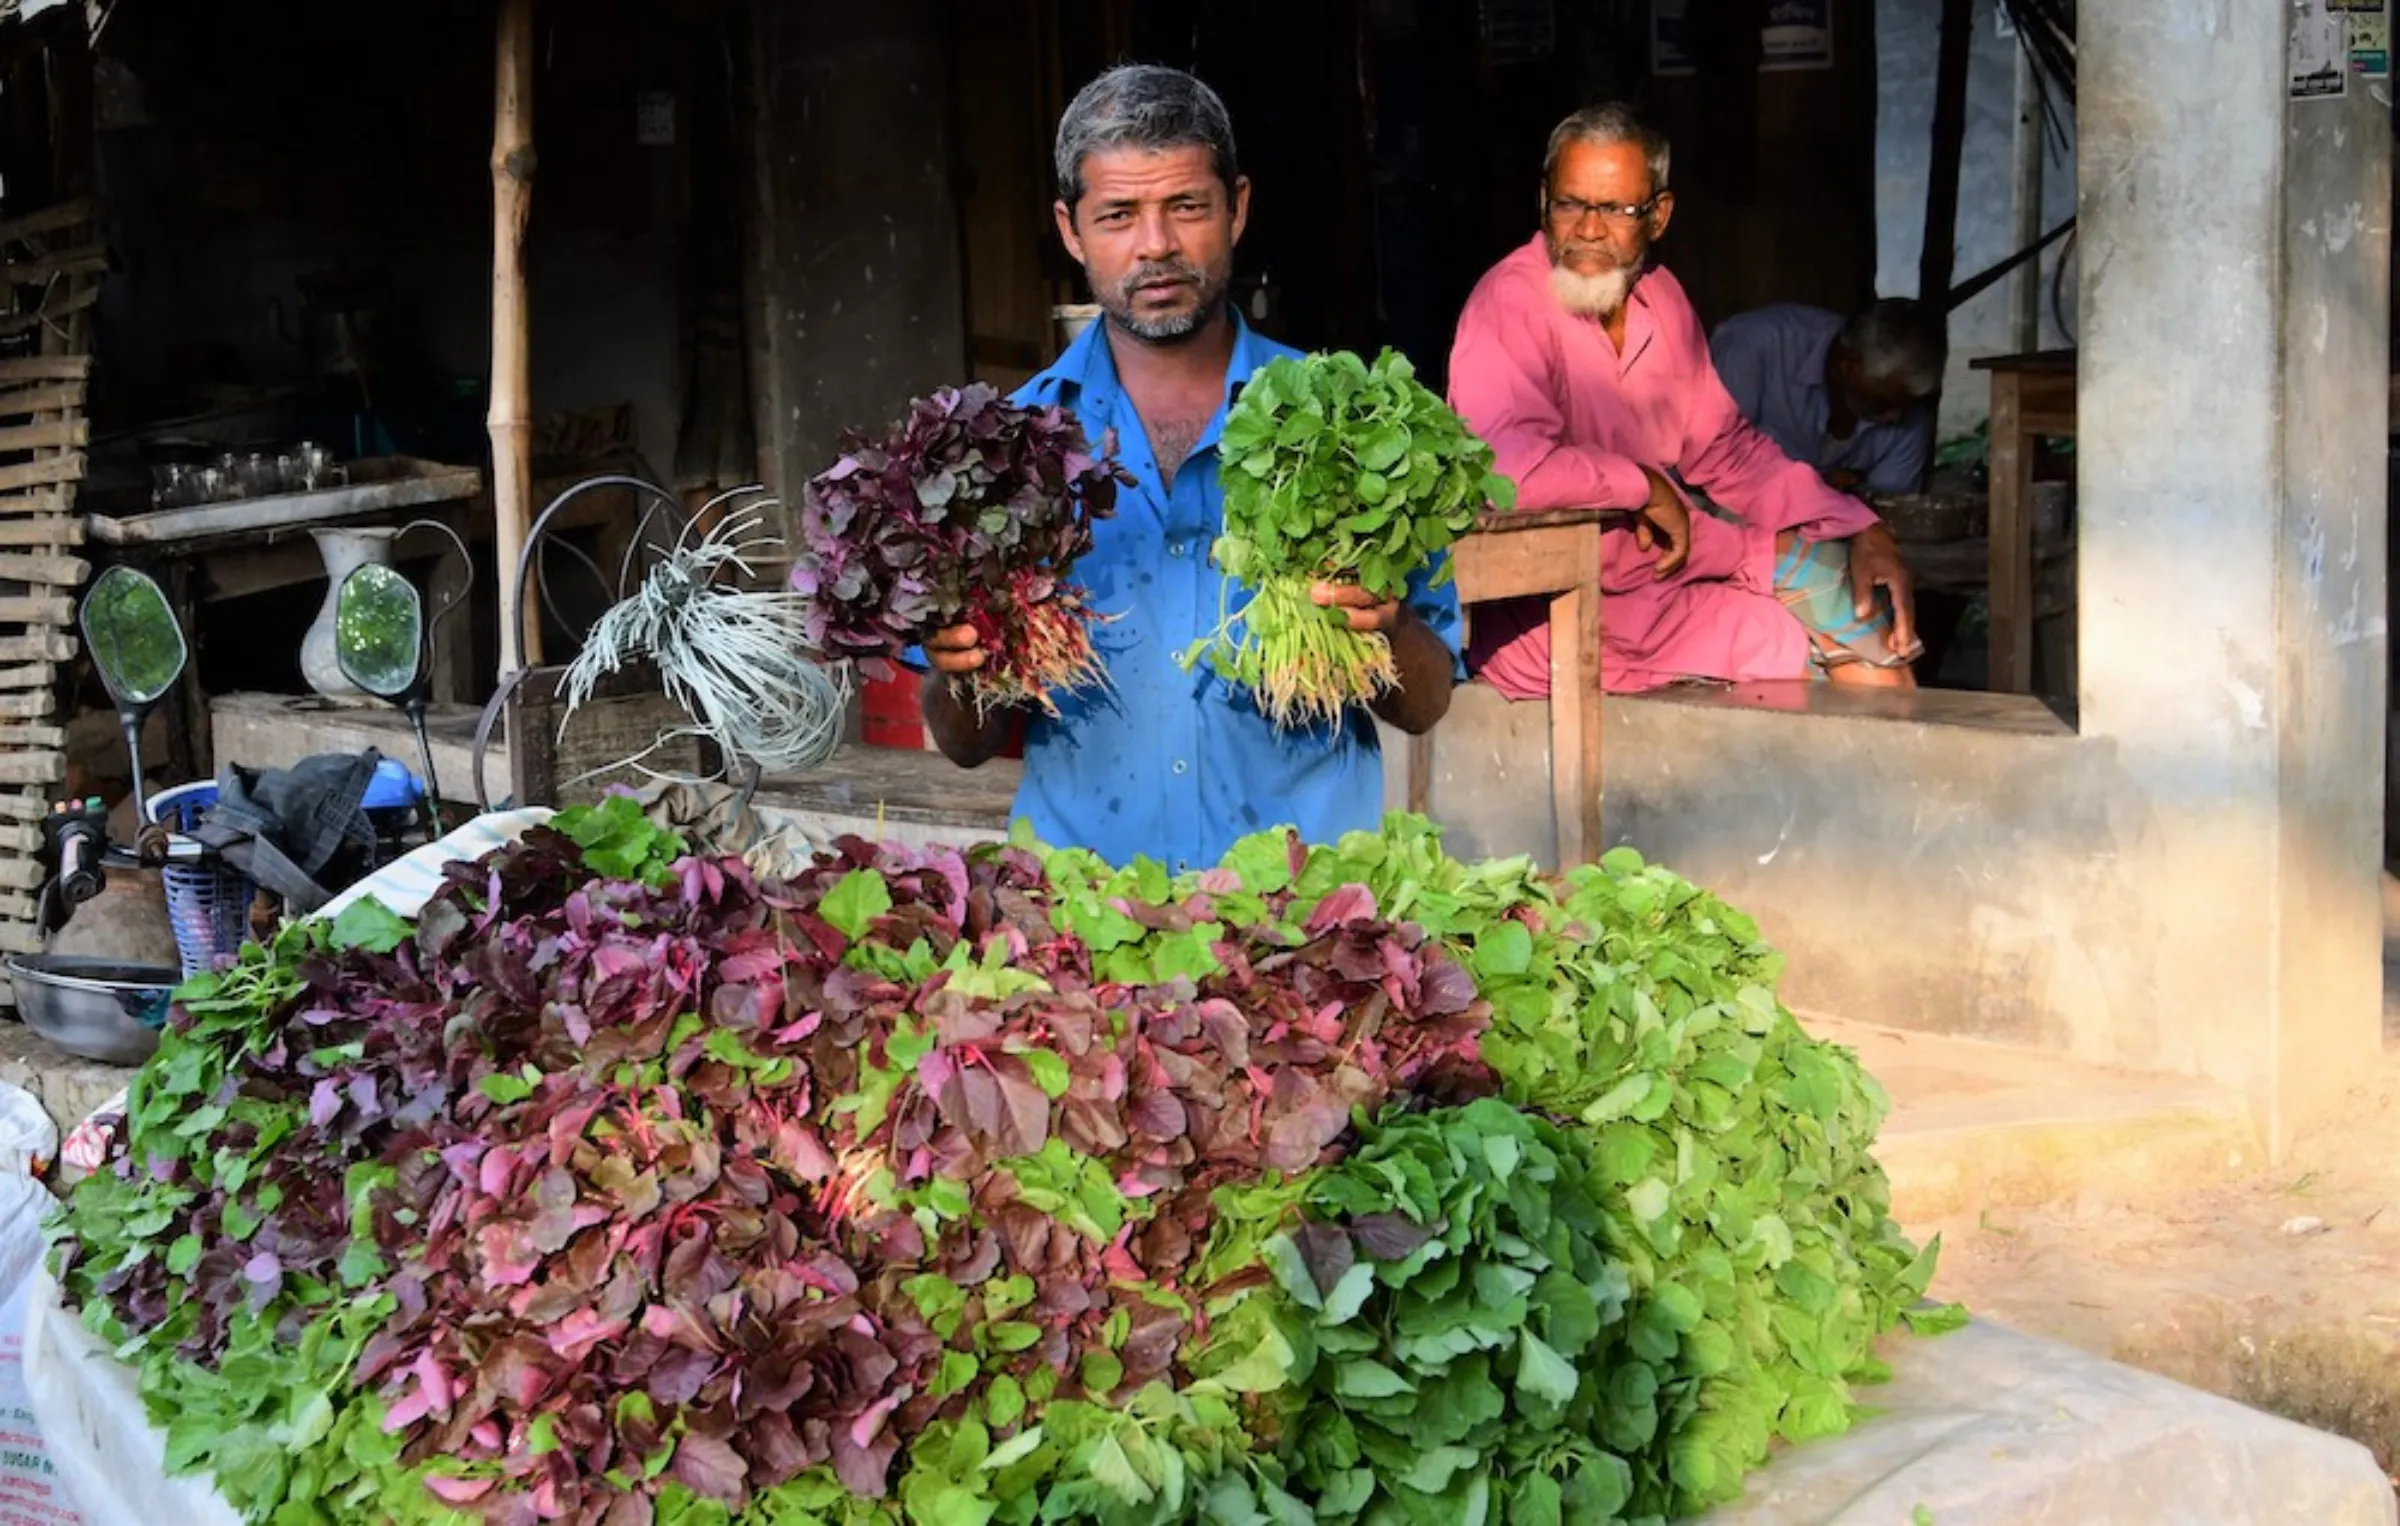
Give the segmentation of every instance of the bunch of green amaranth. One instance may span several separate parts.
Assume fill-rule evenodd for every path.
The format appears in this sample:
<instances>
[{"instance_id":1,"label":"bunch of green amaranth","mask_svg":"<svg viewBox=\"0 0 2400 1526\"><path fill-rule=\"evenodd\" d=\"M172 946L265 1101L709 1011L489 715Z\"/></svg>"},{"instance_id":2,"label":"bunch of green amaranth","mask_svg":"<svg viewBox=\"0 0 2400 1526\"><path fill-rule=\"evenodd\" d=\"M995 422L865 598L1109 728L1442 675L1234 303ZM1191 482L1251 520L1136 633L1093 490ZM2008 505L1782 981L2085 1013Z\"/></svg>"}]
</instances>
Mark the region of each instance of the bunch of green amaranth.
<instances>
[{"instance_id":1,"label":"bunch of green amaranth","mask_svg":"<svg viewBox=\"0 0 2400 1526\"><path fill-rule=\"evenodd\" d=\"M1433 565L1428 585L1448 579L1448 562L1436 559L1472 528L1485 508L1513 508L1514 486L1493 470L1493 454L1439 398L1418 382L1406 357L1386 349L1371 366L1348 351L1275 360L1250 377L1227 419L1219 445L1225 524L1213 554L1222 572L1250 586L1251 597L1184 657L1187 668L1205 657L1222 677L1251 691L1263 712L1281 728L1320 726L1391 688L1398 676L1386 636L1350 630L1343 610L1317 606L1311 592L1318 582L1350 583L1386 600L1404 598L1418 574Z\"/></svg>"}]
</instances>

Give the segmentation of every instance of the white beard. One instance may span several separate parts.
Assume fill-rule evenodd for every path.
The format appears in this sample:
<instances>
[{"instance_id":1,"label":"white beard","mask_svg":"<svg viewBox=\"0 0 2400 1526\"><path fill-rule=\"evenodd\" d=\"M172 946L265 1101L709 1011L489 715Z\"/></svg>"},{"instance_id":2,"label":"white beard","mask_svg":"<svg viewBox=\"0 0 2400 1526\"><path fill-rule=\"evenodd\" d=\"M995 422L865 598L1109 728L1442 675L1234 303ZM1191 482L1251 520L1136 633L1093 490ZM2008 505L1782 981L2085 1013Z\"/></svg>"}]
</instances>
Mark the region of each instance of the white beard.
<instances>
[{"instance_id":1,"label":"white beard","mask_svg":"<svg viewBox=\"0 0 2400 1526\"><path fill-rule=\"evenodd\" d=\"M1581 273L1555 263L1550 273L1550 291L1560 306L1575 316L1605 320L1613 316L1623 307L1639 272L1637 267L1622 267L1591 274Z\"/></svg>"}]
</instances>

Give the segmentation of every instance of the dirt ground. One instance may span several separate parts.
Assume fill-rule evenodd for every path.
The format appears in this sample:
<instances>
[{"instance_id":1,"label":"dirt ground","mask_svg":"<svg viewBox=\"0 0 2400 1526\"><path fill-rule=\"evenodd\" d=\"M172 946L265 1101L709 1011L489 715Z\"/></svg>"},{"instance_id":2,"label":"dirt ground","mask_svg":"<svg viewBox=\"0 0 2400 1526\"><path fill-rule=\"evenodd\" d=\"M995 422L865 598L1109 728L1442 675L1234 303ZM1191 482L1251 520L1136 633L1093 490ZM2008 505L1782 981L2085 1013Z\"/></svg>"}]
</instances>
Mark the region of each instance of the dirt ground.
<instances>
[{"instance_id":1,"label":"dirt ground","mask_svg":"<svg viewBox=\"0 0 2400 1526\"><path fill-rule=\"evenodd\" d=\"M2076 1200L2035 1210L1989 1211L1973 1222L1915 1227L1945 1235L1935 1291L1999 1322L2136 1365L2365 1443L2390 1475L2400 1471L2400 1050L2389 1047L2396 1011L2387 1005L2387 1051L2378 1072L2358 1087L2339 1122L2301 1140L2289 1160L2257 1178L2181 1191L2088 1191Z\"/></svg>"}]
</instances>

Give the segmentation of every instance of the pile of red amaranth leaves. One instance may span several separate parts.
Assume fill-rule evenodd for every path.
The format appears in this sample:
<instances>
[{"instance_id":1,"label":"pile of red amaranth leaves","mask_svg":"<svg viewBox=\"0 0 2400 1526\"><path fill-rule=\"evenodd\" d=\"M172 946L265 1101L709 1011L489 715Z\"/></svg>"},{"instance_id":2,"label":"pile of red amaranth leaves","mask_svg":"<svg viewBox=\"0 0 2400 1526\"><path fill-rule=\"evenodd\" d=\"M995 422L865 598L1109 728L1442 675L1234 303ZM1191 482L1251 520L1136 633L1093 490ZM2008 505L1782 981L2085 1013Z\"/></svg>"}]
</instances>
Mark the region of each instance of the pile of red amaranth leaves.
<instances>
[{"instance_id":1,"label":"pile of red amaranth leaves","mask_svg":"<svg viewBox=\"0 0 2400 1526\"><path fill-rule=\"evenodd\" d=\"M1003 706L1033 706L1055 714L1057 695L1106 682L1090 636L1095 613L1086 590L1069 580L1072 565L1093 546L1093 523L1113 513L1116 491L1131 480L1107 458L1112 441L1095 454L1078 422L1062 408L1015 406L981 383L921 397L882 440L853 433L841 458L810 481L802 516L803 546L791 583L808 601L806 640L823 658L856 660L869 678L889 677L889 661L939 631L967 623L977 630L987 661L963 686L980 713Z\"/></svg>"},{"instance_id":2,"label":"pile of red amaranth leaves","mask_svg":"<svg viewBox=\"0 0 2400 1526\"><path fill-rule=\"evenodd\" d=\"M1336 1157L1354 1106L1467 1099L1495 1089L1476 1052L1487 1014L1466 971L1414 928L1382 920L1366 890L1346 886L1290 926L1285 891L1251 927L1224 922L1207 889L1177 904L1116 899L1101 913L1207 940L1216 969L1136 983L1102 980L1040 858L1012 847L916 854L851 842L794 881L758 882L737 859L683 858L663 885L594 879L571 841L542 828L477 864L455 864L407 942L312 956L304 988L231 1069L228 1093L310 1106L281 1155L337 1185L351 1162L389 1168L365 1203L395 1312L365 1344L352 1381L388 1404L384 1422L442 1500L501 1522L649 1520L622 1502L674 1484L734 1506L822 1465L859 1497L884 1496L907 1441L937 1419L1130 1393L1178 1370L1203 1318L1199 1293L1266 1276L1252 1247L1211 1258L1212 1188L1307 1170ZM194 1221L207 1257L246 1258L287 1230L272 1221L246 1250L214 1219ZM159 1308L139 1269L107 1293L131 1327ZM341 1230L311 1219L311 1256L337 1256Z\"/></svg>"}]
</instances>

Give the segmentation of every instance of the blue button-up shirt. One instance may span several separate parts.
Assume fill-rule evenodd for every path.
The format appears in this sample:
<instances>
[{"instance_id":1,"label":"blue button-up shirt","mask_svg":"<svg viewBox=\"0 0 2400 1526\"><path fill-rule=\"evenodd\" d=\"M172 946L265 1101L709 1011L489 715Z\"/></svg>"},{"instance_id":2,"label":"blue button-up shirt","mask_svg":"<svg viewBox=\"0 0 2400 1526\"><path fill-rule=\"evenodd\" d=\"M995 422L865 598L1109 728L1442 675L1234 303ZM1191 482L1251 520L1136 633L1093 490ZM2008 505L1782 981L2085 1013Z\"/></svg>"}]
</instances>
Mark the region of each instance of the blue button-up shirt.
<instances>
[{"instance_id":1,"label":"blue button-up shirt","mask_svg":"<svg viewBox=\"0 0 2400 1526\"><path fill-rule=\"evenodd\" d=\"M1088 847L1115 864L1145 855L1176 869L1213 865L1243 835L1289 823L1312 843L1377 825L1384 801L1380 747L1372 715L1355 706L1336 725L1281 732L1259 712L1248 693L1216 677L1204 659L1187 673L1177 660L1249 597L1243 585L1217 573L1209 557L1223 522L1217 446L1228 408L1242 383L1267 361L1298 352L1255 334L1238 318L1223 402L1171 481L1164 480L1135 408L1120 386L1103 322L1091 325L1054 364L1015 393L1017 403L1065 406L1095 442L1113 430L1119 460L1136 482L1118 495L1115 515L1096 524L1094 548L1071 569L1104 619L1092 633L1108 677L1108 688L1059 697L1060 716L1030 719L1016 811L1047 844ZM1427 587L1430 566L1412 584L1409 602L1456 656L1461 625L1453 589Z\"/></svg>"},{"instance_id":2,"label":"blue button-up shirt","mask_svg":"<svg viewBox=\"0 0 2400 1526\"><path fill-rule=\"evenodd\" d=\"M1742 415L1794 460L1823 470L1857 472L1869 490L1891 493L1919 492L1927 465L1934 423L1930 407L1919 405L1897 424L1858 423L1846 441L1827 438L1832 403L1825 379L1827 358L1845 320L1838 313L1798 304L1779 304L1731 317L1716 329L1710 340L1714 366Z\"/></svg>"}]
</instances>

